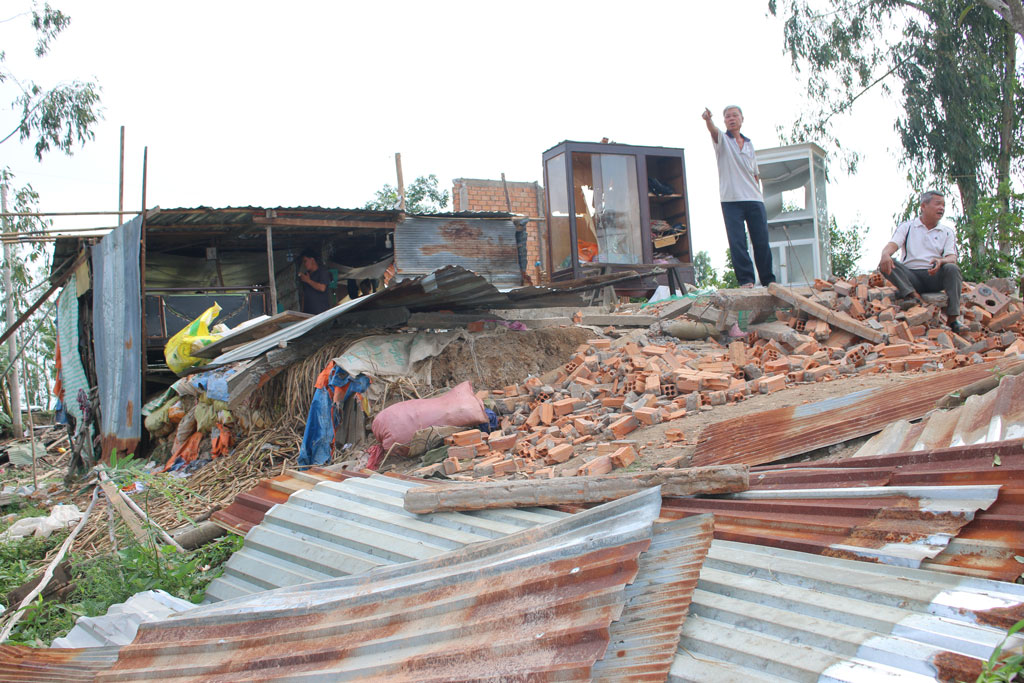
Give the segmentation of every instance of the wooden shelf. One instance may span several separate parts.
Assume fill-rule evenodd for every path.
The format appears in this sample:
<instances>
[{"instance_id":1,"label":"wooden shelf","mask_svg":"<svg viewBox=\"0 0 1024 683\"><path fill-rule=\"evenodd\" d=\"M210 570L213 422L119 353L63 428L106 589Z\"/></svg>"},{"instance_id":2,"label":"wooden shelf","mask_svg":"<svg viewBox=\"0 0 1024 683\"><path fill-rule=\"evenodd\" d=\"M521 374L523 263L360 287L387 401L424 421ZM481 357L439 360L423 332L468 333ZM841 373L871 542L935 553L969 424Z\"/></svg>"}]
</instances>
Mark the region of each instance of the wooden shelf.
<instances>
[{"instance_id":1,"label":"wooden shelf","mask_svg":"<svg viewBox=\"0 0 1024 683\"><path fill-rule=\"evenodd\" d=\"M682 199L683 195L681 194L659 195L648 193L649 200L653 203L664 203L678 199Z\"/></svg>"}]
</instances>

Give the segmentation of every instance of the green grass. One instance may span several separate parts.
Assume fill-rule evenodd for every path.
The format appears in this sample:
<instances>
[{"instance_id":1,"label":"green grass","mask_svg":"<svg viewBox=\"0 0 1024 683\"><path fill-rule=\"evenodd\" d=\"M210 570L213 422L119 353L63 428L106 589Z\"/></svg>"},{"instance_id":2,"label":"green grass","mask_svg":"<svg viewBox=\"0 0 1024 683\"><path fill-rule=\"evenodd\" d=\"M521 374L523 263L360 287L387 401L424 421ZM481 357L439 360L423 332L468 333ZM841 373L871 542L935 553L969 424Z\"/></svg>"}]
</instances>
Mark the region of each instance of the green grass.
<instances>
[{"instance_id":1,"label":"green grass","mask_svg":"<svg viewBox=\"0 0 1024 683\"><path fill-rule=\"evenodd\" d=\"M1003 641L996 647L988 660L984 663L982 671L975 683L1008 683L1019 680L1019 676L1024 670L1024 654L1018 653L1004 656L1003 649L1008 639L1024 628L1024 619L1011 626Z\"/></svg>"},{"instance_id":2,"label":"green grass","mask_svg":"<svg viewBox=\"0 0 1024 683\"><path fill-rule=\"evenodd\" d=\"M177 597L196 603L201 601L209 583L223 572L223 562L242 546L242 537L230 534L191 552L182 553L169 546L155 546L129 545L118 552L83 560L71 557L75 587L64 602L38 600L30 606L11 634L10 643L40 646L48 645L53 639L67 634L78 616L101 616L112 604L123 602L136 593L152 589L161 589ZM38 570L30 558L40 559L46 553L46 546L53 547L62 541L64 534L55 534L49 539L28 539L0 545L0 581L6 578L7 591L22 584Z\"/></svg>"}]
</instances>

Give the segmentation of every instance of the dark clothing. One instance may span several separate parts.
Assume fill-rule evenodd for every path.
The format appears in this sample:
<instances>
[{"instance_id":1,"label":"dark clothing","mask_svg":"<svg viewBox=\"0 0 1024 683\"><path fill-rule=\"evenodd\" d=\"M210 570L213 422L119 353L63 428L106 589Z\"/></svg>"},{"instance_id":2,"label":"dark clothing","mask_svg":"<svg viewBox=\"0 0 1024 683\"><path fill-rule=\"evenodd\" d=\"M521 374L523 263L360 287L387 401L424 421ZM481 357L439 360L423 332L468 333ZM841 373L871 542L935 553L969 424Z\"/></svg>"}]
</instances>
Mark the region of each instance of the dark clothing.
<instances>
[{"instance_id":1,"label":"dark clothing","mask_svg":"<svg viewBox=\"0 0 1024 683\"><path fill-rule=\"evenodd\" d=\"M307 283L303 281L301 290L303 299L302 308L303 312L315 315L324 312L330 307L329 298L329 294L326 288L323 292L318 291ZM323 268L319 268L315 271L308 272L309 278L313 281L325 285L329 285L330 281L330 274Z\"/></svg>"},{"instance_id":2,"label":"dark clothing","mask_svg":"<svg viewBox=\"0 0 1024 683\"><path fill-rule=\"evenodd\" d=\"M747 248L747 232L749 232L754 252L758 278L763 287L776 280L772 270L772 256L769 244L766 212L764 203L759 201L726 201L721 204L727 232L732 263L739 285L755 283L754 265L751 261Z\"/></svg>"},{"instance_id":3,"label":"dark clothing","mask_svg":"<svg viewBox=\"0 0 1024 683\"><path fill-rule=\"evenodd\" d=\"M927 269L911 269L899 261L893 259L893 268L890 274L884 277L897 288L899 297L904 298L909 296L915 291L919 293L928 293L944 291L948 296L947 315L951 317L957 317L960 313L960 299L962 284L962 276L958 266L954 264L943 264L935 275L930 275Z\"/></svg>"},{"instance_id":4,"label":"dark clothing","mask_svg":"<svg viewBox=\"0 0 1024 683\"><path fill-rule=\"evenodd\" d=\"M516 230L515 234L515 238L517 250L517 257L519 269L521 272L525 272L528 267L527 256L527 234L524 228L523 230Z\"/></svg>"}]
</instances>

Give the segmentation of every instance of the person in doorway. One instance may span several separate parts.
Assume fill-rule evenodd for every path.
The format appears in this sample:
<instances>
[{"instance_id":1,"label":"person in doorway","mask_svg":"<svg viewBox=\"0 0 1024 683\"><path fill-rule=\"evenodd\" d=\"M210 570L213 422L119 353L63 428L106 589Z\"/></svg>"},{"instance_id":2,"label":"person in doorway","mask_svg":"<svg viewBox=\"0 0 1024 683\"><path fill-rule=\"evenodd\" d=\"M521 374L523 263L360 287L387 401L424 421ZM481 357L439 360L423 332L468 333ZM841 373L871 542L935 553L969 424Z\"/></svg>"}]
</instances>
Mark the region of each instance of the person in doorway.
<instances>
[{"instance_id":1,"label":"person in doorway","mask_svg":"<svg viewBox=\"0 0 1024 683\"><path fill-rule=\"evenodd\" d=\"M955 332L960 332L963 326L959 320L962 277L957 261L955 235L952 229L939 223L945 211L945 199L943 194L937 191L925 191L920 196L920 211L918 216L899 225L883 249L878 268L885 278L898 289L897 295L903 299L913 298L920 299L920 293L944 291L947 295L947 324ZM902 248L902 257L900 261L893 260L892 256Z\"/></svg>"},{"instance_id":2,"label":"person in doorway","mask_svg":"<svg viewBox=\"0 0 1024 683\"><path fill-rule=\"evenodd\" d=\"M728 238L732 265L740 287L754 287L755 273L747 248L747 232L752 243L758 278L763 287L776 280L772 270L772 257L768 240L767 220L754 147L750 140L740 132L744 119L740 107L730 104L723 112L726 130L724 135L713 122L711 111L706 108L702 116L712 139L718 164L721 205Z\"/></svg>"},{"instance_id":3,"label":"person in doorway","mask_svg":"<svg viewBox=\"0 0 1024 683\"><path fill-rule=\"evenodd\" d=\"M301 283L302 301L302 311L314 315L326 311L330 306L327 289L330 282L330 274L320 266L316 253L310 250L302 252L300 260L301 268L299 278Z\"/></svg>"}]
</instances>

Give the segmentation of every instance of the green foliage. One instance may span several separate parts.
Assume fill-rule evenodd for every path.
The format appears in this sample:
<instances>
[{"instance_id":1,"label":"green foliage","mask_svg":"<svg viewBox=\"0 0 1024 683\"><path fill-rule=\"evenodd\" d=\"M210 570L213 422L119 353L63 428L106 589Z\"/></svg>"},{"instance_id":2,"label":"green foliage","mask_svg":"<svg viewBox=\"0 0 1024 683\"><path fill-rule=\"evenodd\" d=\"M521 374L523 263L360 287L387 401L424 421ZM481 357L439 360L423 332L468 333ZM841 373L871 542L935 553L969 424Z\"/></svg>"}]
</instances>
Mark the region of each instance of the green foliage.
<instances>
[{"instance_id":1,"label":"green foliage","mask_svg":"<svg viewBox=\"0 0 1024 683\"><path fill-rule=\"evenodd\" d=\"M447 206L449 199L448 190L439 190L439 181L434 173L427 176L419 176L409 185L405 188L406 196L406 212L413 214L430 214L442 212ZM364 208L370 210L398 210L400 205L400 197L397 189L389 184L385 184L382 189L378 190L374 199L367 203Z\"/></svg>"},{"instance_id":2,"label":"green foliage","mask_svg":"<svg viewBox=\"0 0 1024 683\"><path fill-rule=\"evenodd\" d=\"M975 683L1009 683L1018 679L1018 675L1024 673L1024 654L1018 653L1003 657L1003 650L1009 638L1024 629L1024 619L1011 626L1001 644L996 647L987 661L983 665L982 670Z\"/></svg>"},{"instance_id":3,"label":"green foliage","mask_svg":"<svg viewBox=\"0 0 1024 683\"><path fill-rule=\"evenodd\" d=\"M27 343L27 348L19 364L19 371L24 370L26 376L22 383L28 388L23 400L25 405L48 405L51 384L55 373L54 364L56 341L55 317L47 314L47 308L42 306L10 341L17 349L21 343ZM15 316L20 315L38 295L41 287L45 286L49 269L47 249L44 242L9 245L3 252L10 255L12 291L4 297L3 306L13 306ZM39 194L29 185L20 186L14 183L14 176L9 169L0 169L0 184L8 189L8 211L16 213L33 213L39 211ZM50 227L51 221L34 217L10 217L5 222L5 230L38 234ZM6 429L11 425L10 417L4 414L0 419L0 429ZM7 369L6 353L2 353L4 360L0 362L0 374ZM29 337L26 332L37 328L38 323L39 330Z\"/></svg>"},{"instance_id":4,"label":"green foliage","mask_svg":"<svg viewBox=\"0 0 1024 683\"><path fill-rule=\"evenodd\" d=\"M769 0L768 11L784 15L784 44L796 70L804 75L813 109L801 116L787 135L779 131L785 141L819 141L841 154L850 170L856 170L857 155L833 135L832 118L847 112L866 91L876 88L899 99L902 110L895 127L904 148L903 163L916 174L922 171L933 181L915 187L919 190L947 181L957 186L965 215L972 214L976 202L985 195L996 195L999 183L1021 168L1024 152L1020 140L1024 130L1014 35L1005 22L989 9L957 0L924 0L912 3L901 0L782 0Z\"/></svg>"},{"instance_id":5,"label":"green foliage","mask_svg":"<svg viewBox=\"0 0 1024 683\"><path fill-rule=\"evenodd\" d=\"M970 214L956 223L959 265L964 278L969 281L980 282L992 277L1014 277L1024 272L1024 233L1021 229L1024 222L1024 194L1008 192L1004 202L1004 197L985 196L978 200Z\"/></svg>"},{"instance_id":6,"label":"green foliage","mask_svg":"<svg viewBox=\"0 0 1024 683\"><path fill-rule=\"evenodd\" d=\"M862 254L863 248L863 241L869 229L853 225L844 230L839 229L836 221L833 216L830 220L828 236L830 249L832 274L839 278L845 278L857 274L856 265Z\"/></svg>"},{"instance_id":7,"label":"green foliage","mask_svg":"<svg viewBox=\"0 0 1024 683\"><path fill-rule=\"evenodd\" d=\"M101 616L113 604L123 602L139 591L159 589L197 604L202 600L208 584L222 573L224 562L243 545L243 538L233 533L191 552L182 553L169 546L152 547L133 544L115 553L84 560L71 557L75 587L64 603L38 600L29 607L11 635L11 642L18 644L47 644L54 638L66 635L78 616ZM11 574L11 588L20 585L39 569L27 568L19 574L24 558L11 559L27 552L28 545L22 542L4 554L4 549L15 544L0 544L0 581L7 573ZM41 558L46 553L37 542L31 550L31 556ZM50 547L60 543L63 537L56 535Z\"/></svg>"},{"instance_id":8,"label":"green foliage","mask_svg":"<svg viewBox=\"0 0 1024 683\"><path fill-rule=\"evenodd\" d=\"M56 149L68 155L73 153L75 146L94 139L93 127L102 117L100 106L100 86L94 81L72 81L44 87L23 76L17 76L4 66L5 54L0 51L0 83L8 81L15 83L21 93L11 102L12 109L21 109L21 116L17 127L0 140L1 145L17 133L22 142L34 140L35 154L40 161L45 152ZM70 25L70 17L44 3L41 12L37 3L33 3L31 14L31 26L37 37L35 57L43 57L58 34Z\"/></svg>"},{"instance_id":9,"label":"green foliage","mask_svg":"<svg viewBox=\"0 0 1024 683\"><path fill-rule=\"evenodd\" d=\"M719 287L719 282L717 273L712 265L710 256L707 251L698 251L694 257L693 262L696 286L701 289Z\"/></svg>"},{"instance_id":10,"label":"green foliage","mask_svg":"<svg viewBox=\"0 0 1024 683\"><path fill-rule=\"evenodd\" d=\"M720 287L729 289L738 288L739 286L738 280L732 265L731 250L727 248L725 264L720 282Z\"/></svg>"}]
</instances>

